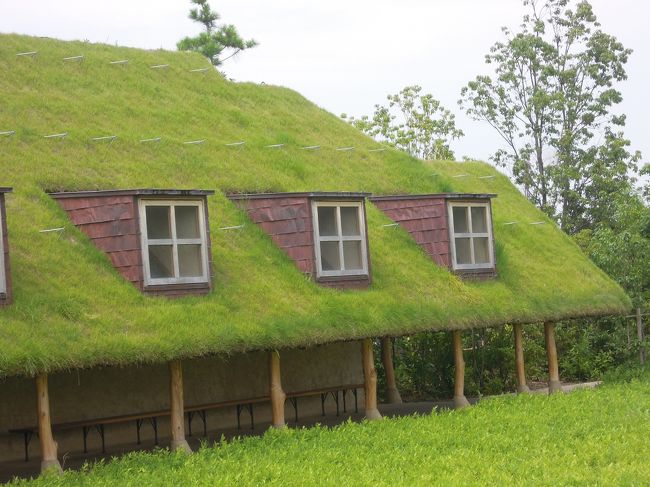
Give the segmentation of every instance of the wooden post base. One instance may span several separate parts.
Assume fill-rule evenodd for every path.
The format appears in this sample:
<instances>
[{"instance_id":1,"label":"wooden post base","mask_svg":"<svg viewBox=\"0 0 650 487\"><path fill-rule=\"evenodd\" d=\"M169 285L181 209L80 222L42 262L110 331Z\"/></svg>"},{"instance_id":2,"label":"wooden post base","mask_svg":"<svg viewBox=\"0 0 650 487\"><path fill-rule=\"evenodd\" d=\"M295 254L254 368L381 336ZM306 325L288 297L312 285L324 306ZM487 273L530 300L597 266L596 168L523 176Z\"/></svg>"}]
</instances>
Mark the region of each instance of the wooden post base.
<instances>
[{"instance_id":1,"label":"wooden post base","mask_svg":"<svg viewBox=\"0 0 650 487\"><path fill-rule=\"evenodd\" d=\"M397 390L393 360L393 345L391 337L382 337L382 348L381 352L382 356L382 361L384 368L386 384L386 399L389 404L402 404L401 396L398 389Z\"/></svg>"},{"instance_id":2,"label":"wooden post base","mask_svg":"<svg viewBox=\"0 0 650 487\"><path fill-rule=\"evenodd\" d=\"M189 445L185 439L181 439L183 440L171 440L170 447L171 451L178 451L176 450L184 451L187 453L192 453L192 450Z\"/></svg>"},{"instance_id":3,"label":"wooden post base","mask_svg":"<svg viewBox=\"0 0 650 487\"><path fill-rule=\"evenodd\" d=\"M282 387L281 379L280 356L278 351L269 351L269 390L271 402L272 417L271 426L274 428L279 429L286 428L284 409L286 399L286 395Z\"/></svg>"},{"instance_id":4,"label":"wooden post base","mask_svg":"<svg viewBox=\"0 0 650 487\"><path fill-rule=\"evenodd\" d=\"M551 322L544 323L545 336L545 340L547 352L549 375L548 388L550 394L558 392L563 392L562 389L560 380L556 345L555 340L555 325Z\"/></svg>"},{"instance_id":5,"label":"wooden post base","mask_svg":"<svg viewBox=\"0 0 650 487\"><path fill-rule=\"evenodd\" d=\"M514 324L513 327L515 350L515 364L517 380L517 393L526 393L531 392L526 381L523 346L523 328L521 324Z\"/></svg>"},{"instance_id":6,"label":"wooden post base","mask_svg":"<svg viewBox=\"0 0 650 487\"><path fill-rule=\"evenodd\" d=\"M465 395L462 395L458 396L454 396L453 400L454 408L457 409L462 409L462 408L470 406L470 404Z\"/></svg>"},{"instance_id":7,"label":"wooden post base","mask_svg":"<svg viewBox=\"0 0 650 487\"><path fill-rule=\"evenodd\" d=\"M390 388L390 387L386 389L386 399L388 403L393 404L402 404L403 402L400 394L397 388Z\"/></svg>"},{"instance_id":8,"label":"wooden post base","mask_svg":"<svg viewBox=\"0 0 650 487\"><path fill-rule=\"evenodd\" d=\"M452 337L454 356L455 369L454 380L454 396L453 401L455 409L460 409L470 405L464 393L464 380L465 364L463 356L461 330L452 330Z\"/></svg>"},{"instance_id":9,"label":"wooden post base","mask_svg":"<svg viewBox=\"0 0 650 487\"><path fill-rule=\"evenodd\" d=\"M373 347L372 340L369 338L362 340L362 355L364 379L365 413L366 420L378 420L383 418L377 408L377 376L374 364Z\"/></svg>"},{"instance_id":10,"label":"wooden post base","mask_svg":"<svg viewBox=\"0 0 650 487\"><path fill-rule=\"evenodd\" d=\"M530 389L527 384L519 384L517 388L517 393L521 394L524 393L529 393L531 392Z\"/></svg>"},{"instance_id":11,"label":"wooden post base","mask_svg":"<svg viewBox=\"0 0 650 487\"><path fill-rule=\"evenodd\" d=\"M63 472L62 468L57 458L53 460L42 460L40 469L41 474L50 473L48 472L62 474Z\"/></svg>"},{"instance_id":12,"label":"wooden post base","mask_svg":"<svg viewBox=\"0 0 650 487\"><path fill-rule=\"evenodd\" d=\"M548 385L549 393L550 394L558 392L563 392L561 381L557 380L550 380Z\"/></svg>"}]
</instances>

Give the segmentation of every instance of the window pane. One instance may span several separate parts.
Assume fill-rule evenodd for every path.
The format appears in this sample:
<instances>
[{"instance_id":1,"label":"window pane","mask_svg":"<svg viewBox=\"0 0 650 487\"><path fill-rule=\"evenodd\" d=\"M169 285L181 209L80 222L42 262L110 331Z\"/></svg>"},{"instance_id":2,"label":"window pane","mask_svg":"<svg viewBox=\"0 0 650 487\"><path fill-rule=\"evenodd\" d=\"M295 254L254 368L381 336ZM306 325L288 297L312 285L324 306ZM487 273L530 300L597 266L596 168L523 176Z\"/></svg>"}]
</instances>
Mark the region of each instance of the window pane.
<instances>
[{"instance_id":1,"label":"window pane","mask_svg":"<svg viewBox=\"0 0 650 487\"><path fill-rule=\"evenodd\" d=\"M172 245L149 245L149 260L150 274L152 279L159 278L170 278L174 277L172 250Z\"/></svg>"},{"instance_id":2,"label":"window pane","mask_svg":"<svg viewBox=\"0 0 650 487\"><path fill-rule=\"evenodd\" d=\"M323 271L340 270L341 268L340 264L339 247L339 242L321 242L320 244L322 269Z\"/></svg>"},{"instance_id":3,"label":"window pane","mask_svg":"<svg viewBox=\"0 0 650 487\"><path fill-rule=\"evenodd\" d=\"M361 241L343 241L344 267L345 270L359 270L363 269L361 247Z\"/></svg>"},{"instance_id":4,"label":"window pane","mask_svg":"<svg viewBox=\"0 0 650 487\"><path fill-rule=\"evenodd\" d=\"M347 236L360 236L359 211L357 207L341 207L340 210L341 217L342 235Z\"/></svg>"},{"instance_id":5,"label":"window pane","mask_svg":"<svg viewBox=\"0 0 650 487\"><path fill-rule=\"evenodd\" d=\"M198 212L198 207L194 206L175 206L176 230L177 238L185 239L188 238L200 238L200 234Z\"/></svg>"},{"instance_id":6,"label":"window pane","mask_svg":"<svg viewBox=\"0 0 650 487\"><path fill-rule=\"evenodd\" d=\"M471 264L470 238L456 238L455 241L456 256L456 260L457 264Z\"/></svg>"},{"instance_id":7,"label":"window pane","mask_svg":"<svg viewBox=\"0 0 650 487\"><path fill-rule=\"evenodd\" d=\"M203 275L203 271L201 253L201 245L196 245L178 245L177 249L178 253L179 271L180 277L200 277Z\"/></svg>"},{"instance_id":8,"label":"window pane","mask_svg":"<svg viewBox=\"0 0 650 487\"><path fill-rule=\"evenodd\" d=\"M321 207L323 206L317 208L318 212L318 218L319 236L334 236L338 235L336 220L336 207Z\"/></svg>"},{"instance_id":9,"label":"window pane","mask_svg":"<svg viewBox=\"0 0 650 487\"><path fill-rule=\"evenodd\" d=\"M171 238L170 223L169 213L170 207L168 206L146 206L147 235L148 239L166 239Z\"/></svg>"},{"instance_id":10,"label":"window pane","mask_svg":"<svg viewBox=\"0 0 650 487\"><path fill-rule=\"evenodd\" d=\"M487 233L487 216L486 207L471 207L472 227L472 233Z\"/></svg>"},{"instance_id":11,"label":"window pane","mask_svg":"<svg viewBox=\"0 0 650 487\"><path fill-rule=\"evenodd\" d=\"M489 251L488 238L484 237L477 237L473 239L474 245L475 264L483 264L490 263L491 259L490 258Z\"/></svg>"},{"instance_id":12,"label":"window pane","mask_svg":"<svg viewBox=\"0 0 650 487\"><path fill-rule=\"evenodd\" d=\"M469 233L469 229L467 217L467 207L459 207L456 206L452 207L453 217L454 233Z\"/></svg>"}]
</instances>

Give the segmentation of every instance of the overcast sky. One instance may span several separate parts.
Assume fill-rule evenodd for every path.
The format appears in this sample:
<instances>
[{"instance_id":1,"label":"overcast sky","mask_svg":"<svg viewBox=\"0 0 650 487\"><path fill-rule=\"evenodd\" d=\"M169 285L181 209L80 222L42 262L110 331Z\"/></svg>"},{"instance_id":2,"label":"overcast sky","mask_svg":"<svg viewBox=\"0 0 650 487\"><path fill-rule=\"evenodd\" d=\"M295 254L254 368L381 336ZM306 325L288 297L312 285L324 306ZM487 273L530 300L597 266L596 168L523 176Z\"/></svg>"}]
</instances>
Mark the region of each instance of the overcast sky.
<instances>
[{"instance_id":1,"label":"overcast sky","mask_svg":"<svg viewBox=\"0 0 650 487\"><path fill-rule=\"evenodd\" d=\"M489 127L469 119L459 112L457 104L461 87L478 74L488 73L483 57L495 41L501 39L501 26L518 27L524 11L520 0L373 0L308 2L293 0L226 0L212 3L213 8L222 15L222 21L235 24L244 38L255 38L261 45L227 62L223 68L229 77L243 81L265 82L290 87L336 115L345 113L357 116L372 113L374 104L384 102L387 94L397 92L406 85L419 84L457 114L457 122L467 136L451 145L458 158L466 155L485 160L500 144L498 137ZM85 40L136 47L173 49L181 37L198 33L201 28L186 18L191 2L183 0L113 0L106 2L86 0L0 0L0 32ZM634 52L627 66L628 80L620 86L625 100L618 110L628 115L626 133L632 142L632 148L642 150L645 162L650 160L650 118L647 111L650 106L650 37L648 30L649 3L639 0L591 0L604 31L614 35Z\"/></svg>"}]
</instances>

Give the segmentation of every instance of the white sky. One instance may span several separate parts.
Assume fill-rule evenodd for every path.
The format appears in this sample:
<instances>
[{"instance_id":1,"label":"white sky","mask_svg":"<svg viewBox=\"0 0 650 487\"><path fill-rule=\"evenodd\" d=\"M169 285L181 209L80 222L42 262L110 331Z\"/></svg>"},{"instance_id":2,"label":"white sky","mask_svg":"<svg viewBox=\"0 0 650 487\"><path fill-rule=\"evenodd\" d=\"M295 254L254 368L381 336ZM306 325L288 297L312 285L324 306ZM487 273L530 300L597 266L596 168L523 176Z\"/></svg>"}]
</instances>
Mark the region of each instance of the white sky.
<instances>
[{"instance_id":1,"label":"white sky","mask_svg":"<svg viewBox=\"0 0 650 487\"><path fill-rule=\"evenodd\" d=\"M497 134L488 127L465 117L456 105L461 87L478 74L489 73L483 59L493 42L501 39L501 26L518 27L524 10L520 0L373 0L310 2L291 0L212 0L212 7L222 15L222 22L234 23L244 38L254 37L261 45L227 62L223 68L229 77L242 81L252 81L289 86L336 115L343 113L358 116L372 113L375 103L384 103L387 94L397 92L406 85L419 84L457 115L457 123L467 136L451 145L458 158L466 155L486 160L500 144ZM198 33L201 28L186 17L191 3L185 0L112 0L105 2L86 0L0 0L0 31L139 47L173 49L180 38ZM592 5L605 31L613 35L634 52L627 66L628 80L620 86L624 99L619 111L627 114L626 136L632 140L632 148L642 150L645 162L650 160L650 118L646 112L650 104L647 82L650 77L650 37L647 26L650 4L640 0L591 0Z\"/></svg>"}]
</instances>

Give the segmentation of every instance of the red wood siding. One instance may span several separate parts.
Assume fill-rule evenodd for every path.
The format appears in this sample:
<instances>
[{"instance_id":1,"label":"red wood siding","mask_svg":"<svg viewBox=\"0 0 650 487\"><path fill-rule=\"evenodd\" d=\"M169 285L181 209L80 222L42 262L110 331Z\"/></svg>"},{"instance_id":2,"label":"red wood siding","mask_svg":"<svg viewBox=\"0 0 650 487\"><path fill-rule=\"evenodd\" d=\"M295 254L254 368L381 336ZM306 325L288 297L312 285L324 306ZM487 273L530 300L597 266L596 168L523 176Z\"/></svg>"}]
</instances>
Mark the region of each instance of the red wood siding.
<instances>
[{"instance_id":1,"label":"red wood siding","mask_svg":"<svg viewBox=\"0 0 650 487\"><path fill-rule=\"evenodd\" d=\"M451 268L451 261L449 235L446 206L446 201L444 197L425 197L418 199L373 200L374 204L390 218L410 233L414 239L437 264L447 268Z\"/></svg>"},{"instance_id":2,"label":"red wood siding","mask_svg":"<svg viewBox=\"0 0 650 487\"><path fill-rule=\"evenodd\" d=\"M275 196L269 197L233 198L234 202L248 213L251 220L262 228L272 239L276 245L280 248L293 260L300 271L309 275L321 285L340 289L359 288L367 288L371 282L369 276L349 276L316 278L317 272L315 257L313 226L311 204L312 198L306 195L301 195L281 197ZM368 267L370 273L370 261Z\"/></svg>"},{"instance_id":3,"label":"red wood siding","mask_svg":"<svg viewBox=\"0 0 650 487\"><path fill-rule=\"evenodd\" d=\"M136 200L133 195L112 196L101 196L58 199L59 204L66 210L72 222L85 233L98 248L106 253L113 264L123 277L134 284L138 289L143 290L143 276L138 217Z\"/></svg>"},{"instance_id":4,"label":"red wood siding","mask_svg":"<svg viewBox=\"0 0 650 487\"><path fill-rule=\"evenodd\" d=\"M4 193L0 193L0 223L2 226L2 233L3 243L2 247L4 254L4 272L6 280L6 292L1 294L0 295L0 307L11 304L12 300L12 289L11 270L9 252L9 243L7 227L7 222Z\"/></svg>"}]
</instances>

